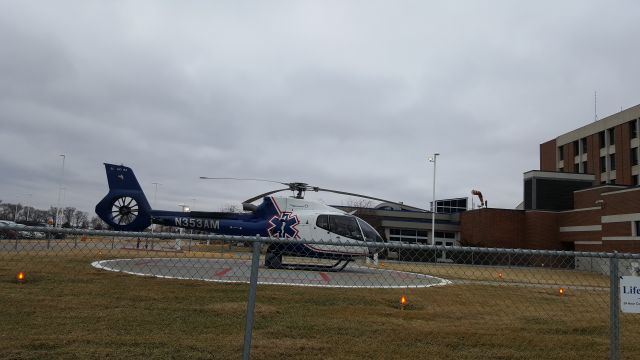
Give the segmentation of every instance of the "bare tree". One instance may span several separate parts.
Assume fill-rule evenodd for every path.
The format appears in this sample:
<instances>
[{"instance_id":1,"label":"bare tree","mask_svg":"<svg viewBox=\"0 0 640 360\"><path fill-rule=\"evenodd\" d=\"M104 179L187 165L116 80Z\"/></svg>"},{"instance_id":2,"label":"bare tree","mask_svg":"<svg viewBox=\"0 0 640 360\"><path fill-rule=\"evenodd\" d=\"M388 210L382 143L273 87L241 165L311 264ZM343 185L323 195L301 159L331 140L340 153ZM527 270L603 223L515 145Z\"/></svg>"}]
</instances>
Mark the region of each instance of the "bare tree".
<instances>
[{"instance_id":1,"label":"bare tree","mask_svg":"<svg viewBox=\"0 0 640 360\"><path fill-rule=\"evenodd\" d=\"M87 213L80 210L76 210L73 215L73 225L76 227L87 228L89 224L88 218L88 214Z\"/></svg>"},{"instance_id":2,"label":"bare tree","mask_svg":"<svg viewBox=\"0 0 640 360\"><path fill-rule=\"evenodd\" d=\"M352 208L374 208L375 206L373 201L369 199L366 199L363 198L359 199L351 199L346 202L346 206Z\"/></svg>"},{"instance_id":3,"label":"bare tree","mask_svg":"<svg viewBox=\"0 0 640 360\"><path fill-rule=\"evenodd\" d=\"M92 229L99 230L105 230L109 229L109 226L97 216L93 216L90 221L90 226Z\"/></svg>"},{"instance_id":4,"label":"bare tree","mask_svg":"<svg viewBox=\"0 0 640 360\"><path fill-rule=\"evenodd\" d=\"M72 224L73 218L74 212L75 214L76 208L74 207L67 207L62 210L63 227L64 226L69 228Z\"/></svg>"},{"instance_id":5,"label":"bare tree","mask_svg":"<svg viewBox=\"0 0 640 360\"><path fill-rule=\"evenodd\" d=\"M239 207L237 205L231 204L226 204L222 206L221 205L220 210L221 212L238 213L240 213L241 212Z\"/></svg>"}]
</instances>

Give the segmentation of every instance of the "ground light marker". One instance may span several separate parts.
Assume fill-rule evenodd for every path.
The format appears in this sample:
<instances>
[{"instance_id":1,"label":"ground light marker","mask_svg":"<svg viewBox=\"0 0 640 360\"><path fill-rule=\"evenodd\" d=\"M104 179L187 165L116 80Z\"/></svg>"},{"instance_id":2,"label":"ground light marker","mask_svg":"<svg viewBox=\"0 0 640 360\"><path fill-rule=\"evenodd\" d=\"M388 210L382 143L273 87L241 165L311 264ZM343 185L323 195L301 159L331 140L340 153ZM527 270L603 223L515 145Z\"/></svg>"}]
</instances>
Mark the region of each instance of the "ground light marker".
<instances>
[{"instance_id":1,"label":"ground light marker","mask_svg":"<svg viewBox=\"0 0 640 360\"><path fill-rule=\"evenodd\" d=\"M564 288L560 287L559 290L559 296L562 297L564 296L565 290Z\"/></svg>"},{"instance_id":2,"label":"ground light marker","mask_svg":"<svg viewBox=\"0 0 640 360\"><path fill-rule=\"evenodd\" d=\"M501 272L498 273L498 278L502 280L503 278L503 273Z\"/></svg>"},{"instance_id":3,"label":"ground light marker","mask_svg":"<svg viewBox=\"0 0 640 360\"><path fill-rule=\"evenodd\" d=\"M17 274L16 278L17 282L21 284L25 282L26 278L25 273L21 271Z\"/></svg>"},{"instance_id":4,"label":"ground light marker","mask_svg":"<svg viewBox=\"0 0 640 360\"><path fill-rule=\"evenodd\" d=\"M404 310L405 307L407 303L407 299L405 295L403 294L400 298L400 310Z\"/></svg>"}]
</instances>

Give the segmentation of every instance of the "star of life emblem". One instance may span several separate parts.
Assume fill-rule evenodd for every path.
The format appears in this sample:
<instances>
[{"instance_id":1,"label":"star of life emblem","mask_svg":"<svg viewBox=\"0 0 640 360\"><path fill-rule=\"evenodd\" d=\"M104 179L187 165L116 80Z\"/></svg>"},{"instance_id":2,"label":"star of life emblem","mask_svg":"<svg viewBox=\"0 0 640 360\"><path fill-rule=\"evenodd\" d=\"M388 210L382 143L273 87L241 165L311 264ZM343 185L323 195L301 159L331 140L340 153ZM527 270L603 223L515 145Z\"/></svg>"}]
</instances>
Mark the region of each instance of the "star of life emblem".
<instances>
[{"instance_id":1,"label":"star of life emblem","mask_svg":"<svg viewBox=\"0 0 640 360\"><path fill-rule=\"evenodd\" d=\"M267 230L270 237L281 238L293 238L297 239L299 238L297 226L300 223L297 215L290 212L282 212L281 214L273 216L268 222L268 226Z\"/></svg>"}]
</instances>

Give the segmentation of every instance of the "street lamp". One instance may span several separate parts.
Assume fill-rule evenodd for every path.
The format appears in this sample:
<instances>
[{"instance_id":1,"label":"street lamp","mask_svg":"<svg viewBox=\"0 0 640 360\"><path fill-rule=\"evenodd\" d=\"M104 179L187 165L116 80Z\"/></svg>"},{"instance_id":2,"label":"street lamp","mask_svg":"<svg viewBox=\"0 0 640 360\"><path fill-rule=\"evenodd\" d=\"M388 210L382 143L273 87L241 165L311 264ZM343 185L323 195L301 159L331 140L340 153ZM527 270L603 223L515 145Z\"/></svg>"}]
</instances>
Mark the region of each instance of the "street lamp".
<instances>
[{"instance_id":1,"label":"street lamp","mask_svg":"<svg viewBox=\"0 0 640 360\"><path fill-rule=\"evenodd\" d=\"M154 192L153 207L157 207L157 193L158 185L162 185L163 184L156 182L151 183L155 186ZM155 223L153 223L151 227L151 232L154 233L155 231Z\"/></svg>"},{"instance_id":2,"label":"street lamp","mask_svg":"<svg viewBox=\"0 0 640 360\"><path fill-rule=\"evenodd\" d=\"M162 185L163 184L156 182L151 183L155 186L154 193L154 199L153 206L156 207L157 207L157 193L158 185Z\"/></svg>"},{"instance_id":3,"label":"street lamp","mask_svg":"<svg viewBox=\"0 0 640 360\"><path fill-rule=\"evenodd\" d=\"M29 221L29 217L30 209L28 205L23 206L27 209L26 222L28 222ZM26 194L23 195L26 196L27 196L31 198L34 195L30 193ZM30 204L30 201L29 202Z\"/></svg>"},{"instance_id":4,"label":"street lamp","mask_svg":"<svg viewBox=\"0 0 640 360\"><path fill-rule=\"evenodd\" d=\"M189 212L190 210L189 205L181 203L182 204L177 204L182 208L182 212ZM183 239L176 239L176 250L181 250L181 240ZM184 233L184 228L180 227L179 231L181 235L182 234Z\"/></svg>"},{"instance_id":5,"label":"street lamp","mask_svg":"<svg viewBox=\"0 0 640 360\"><path fill-rule=\"evenodd\" d=\"M437 209L436 202L436 171L437 157L441 154L435 153L428 158L429 162L433 162L433 172L432 207L432 234L431 238L432 244L430 245L435 245L435 214Z\"/></svg>"},{"instance_id":6,"label":"street lamp","mask_svg":"<svg viewBox=\"0 0 640 360\"><path fill-rule=\"evenodd\" d=\"M56 215L55 222L55 227L59 227L60 223L59 222L61 203L61 194L63 185L64 173L65 162L66 156L65 154L61 154L60 157L62 157L61 178L60 177L58 196Z\"/></svg>"}]
</instances>

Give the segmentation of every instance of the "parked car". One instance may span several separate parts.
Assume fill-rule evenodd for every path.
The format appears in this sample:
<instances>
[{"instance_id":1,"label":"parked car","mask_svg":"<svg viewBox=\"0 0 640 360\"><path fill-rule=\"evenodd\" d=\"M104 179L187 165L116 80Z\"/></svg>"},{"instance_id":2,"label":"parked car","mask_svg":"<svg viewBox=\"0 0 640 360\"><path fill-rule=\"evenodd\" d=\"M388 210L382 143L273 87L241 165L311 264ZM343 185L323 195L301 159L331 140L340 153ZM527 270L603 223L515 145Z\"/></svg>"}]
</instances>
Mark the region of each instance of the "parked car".
<instances>
[{"instance_id":1,"label":"parked car","mask_svg":"<svg viewBox=\"0 0 640 360\"><path fill-rule=\"evenodd\" d=\"M28 235L31 235L26 232L7 229L0 229L3 233L5 235L2 237L6 239L11 238L13 239L18 238L23 238ZM0 224L1 224L9 226L22 226L12 221L4 220L0 220Z\"/></svg>"},{"instance_id":2,"label":"parked car","mask_svg":"<svg viewBox=\"0 0 640 360\"><path fill-rule=\"evenodd\" d=\"M11 238L34 239L42 239L46 237L46 234L41 232L26 231L14 230L3 229L2 231L9 232L4 235L7 236L11 235ZM0 223L5 225L21 227L26 227L26 225L16 223L12 221L4 220L0 220ZM8 236L3 238L9 238Z\"/></svg>"}]
</instances>

